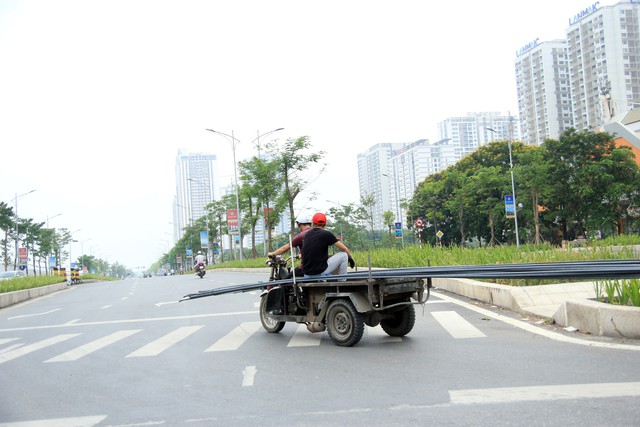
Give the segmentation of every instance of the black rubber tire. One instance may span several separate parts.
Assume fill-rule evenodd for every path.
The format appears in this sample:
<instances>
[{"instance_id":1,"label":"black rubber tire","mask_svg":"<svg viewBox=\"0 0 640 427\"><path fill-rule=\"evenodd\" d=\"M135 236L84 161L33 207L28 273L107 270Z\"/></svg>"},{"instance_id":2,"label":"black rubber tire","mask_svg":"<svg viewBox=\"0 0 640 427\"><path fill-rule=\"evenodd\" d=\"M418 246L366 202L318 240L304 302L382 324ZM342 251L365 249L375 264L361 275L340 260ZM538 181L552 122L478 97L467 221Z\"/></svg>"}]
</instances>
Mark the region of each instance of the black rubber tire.
<instances>
[{"instance_id":1,"label":"black rubber tire","mask_svg":"<svg viewBox=\"0 0 640 427\"><path fill-rule=\"evenodd\" d=\"M357 312L351 301L346 299L337 299L330 304L325 322L329 336L334 343L339 346L350 347L356 345L362 338L364 331L364 317L362 313Z\"/></svg>"},{"instance_id":2,"label":"black rubber tire","mask_svg":"<svg viewBox=\"0 0 640 427\"><path fill-rule=\"evenodd\" d=\"M385 318L380 322L382 329L390 336L401 337L407 335L413 328L415 324L415 311L413 305L409 305L401 310L394 312L391 317Z\"/></svg>"},{"instance_id":3,"label":"black rubber tire","mask_svg":"<svg viewBox=\"0 0 640 427\"><path fill-rule=\"evenodd\" d=\"M261 297L260 306L260 319L263 327L267 332L272 333L277 333L281 331L284 327L286 322L282 321L276 321L271 319L267 316L266 309L266 295Z\"/></svg>"}]
</instances>

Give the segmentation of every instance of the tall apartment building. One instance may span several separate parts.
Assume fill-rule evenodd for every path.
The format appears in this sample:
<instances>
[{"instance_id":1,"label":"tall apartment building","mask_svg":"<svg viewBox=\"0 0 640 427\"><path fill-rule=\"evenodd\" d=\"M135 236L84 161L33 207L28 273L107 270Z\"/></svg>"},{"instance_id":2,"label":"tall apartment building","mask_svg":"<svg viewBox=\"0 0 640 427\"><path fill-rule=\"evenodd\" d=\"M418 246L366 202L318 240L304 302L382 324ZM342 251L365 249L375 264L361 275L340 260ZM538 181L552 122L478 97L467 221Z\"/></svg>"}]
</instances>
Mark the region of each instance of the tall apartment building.
<instances>
[{"instance_id":1,"label":"tall apartment building","mask_svg":"<svg viewBox=\"0 0 640 427\"><path fill-rule=\"evenodd\" d=\"M516 54L515 69L521 138L524 143L532 145L539 145L549 138L557 139L561 133L573 126L572 104L567 47L567 42L563 40L558 40L543 42L536 39L521 48Z\"/></svg>"},{"instance_id":2,"label":"tall apartment building","mask_svg":"<svg viewBox=\"0 0 640 427\"><path fill-rule=\"evenodd\" d=\"M373 208L374 229L383 229L383 213L391 209L391 178L389 166L391 157L395 151L403 146L403 144L385 143L373 145L367 152L358 154L357 159L358 165L359 187L360 198L365 197L373 196L375 201Z\"/></svg>"},{"instance_id":3,"label":"tall apartment building","mask_svg":"<svg viewBox=\"0 0 640 427\"><path fill-rule=\"evenodd\" d=\"M367 152L358 154L358 168L360 196L365 197L372 195L375 201L373 209L374 223L374 229L378 230L387 228L383 222L383 213L389 211L394 212L395 222L402 222L406 226L404 202L412 200L414 191L421 181L430 175L441 171L453 164L458 160L459 147L449 139L442 140L432 144L426 138L410 143L387 143L374 145Z\"/></svg>"},{"instance_id":4,"label":"tall apartment building","mask_svg":"<svg viewBox=\"0 0 640 427\"><path fill-rule=\"evenodd\" d=\"M619 113L623 113L640 104L640 2L636 0L625 0L613 5L600 7L599 2L592 3L569 18L565 41L541 42L535 41L526 45L517 52L515 65L518 105L524 143L539 144L547 138L556 138L565 130L571 127L579 130L598 128Z\"/></svg>"},{"instance_id":5,"label":"tall apartment building","mask_svg":"<svg viewBox=\"0 0 640 427\"><path fill-rule=\"evenodd\" d=\"M449 139L457 147L455 161L457 161L474 151L479 147L487 144L496 139L505 139L510 138L516 140L520 140L520 135L519 128L516 117L508 114L504 116L498 112L477 112L475 113L469 113L465 116L448 118L438 124L439 134L440 140ZM493 128L495 132L487 130Z\"/></svg>"},{"instance_id":6,"label":"tall apartment building","mask_svg":"<svg viewBox=\"0 0 640 427\"><path fill-rule=\"evenodd\" d=\"M449 118L438 124L441 139L431 144L426 138L410 143L383 143L372 146L367 152L358 154L357 158L358 162L359 190L361 197L373 196L375 201L373 212L375 230L384 229L383 218L384 212L390 211L394 213L395 221L405 223L403 201L410 201L417 186L428 176L442 171L479 147L495 140L511 138L516 139L520 138L516 117L493 112L470 113L466 116Z\"/></svg>"},{"instance_id":7,"label":"tall apartment building","mask_svg":"<svg viewBox=\"0 0 640 427\"><path fill-rule=\"evenodd\" d=\"M394 151L390 159L388 176L391 176L391 196L391 211L395 214L395 222L402 222L404 227L406 220L404 216L405 208L404 204L413 198L413 194L418 185L428 176L441 171L454 164L457 160L458 146L448 139L442 140L432 144L426 139L422 139L410 144L406 144L401 148Z\"/></svg>"},{"instance_id":8,"label":"tall apartment building","mask_svg":"<svg viewBox=\"0 0 640 427\"><path fill-rule=\"evenodd\" d=\"M628 0L609 6L600 7L598 2L578 13L570 19L570 25L566 32L569 57L570 74L573 103L573 116L576 129L597 128L618 112L628 111L636 104L640 103L640 3L636 0Z\"/></svg>"},{"instance_id":9,"label":"tall apartment building","mask_svg":"<svg viewBox=\"0 0 640 427\"><path fill-rule=\"evenodd\" d=\"M173 210L174 241L179 240L184 233L183 229L205 214L205 206L214 200L214 177L216 156L212 154L196 153L189 153L181 149L176 158L175 170L176 188Z\"/></svg>"}]
</instances>

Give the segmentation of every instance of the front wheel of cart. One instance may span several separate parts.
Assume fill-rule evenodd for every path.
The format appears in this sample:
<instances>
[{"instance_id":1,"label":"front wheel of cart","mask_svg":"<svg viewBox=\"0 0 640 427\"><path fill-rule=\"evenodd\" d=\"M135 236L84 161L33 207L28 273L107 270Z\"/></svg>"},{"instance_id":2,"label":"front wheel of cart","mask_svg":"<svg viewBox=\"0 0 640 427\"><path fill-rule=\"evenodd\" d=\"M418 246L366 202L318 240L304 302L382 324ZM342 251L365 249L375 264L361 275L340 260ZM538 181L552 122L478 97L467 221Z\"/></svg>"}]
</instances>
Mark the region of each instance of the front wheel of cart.
<instances>
[{"instance_id":1,"label":"front wheel of cart","mask_svg":"<svg viewBox=\"0 0 640 427\"><path fill-rule=\"evenodd\" d=\"M415 311L413 305L409 305L404 308L393 313L388 317L380 321L380 324L383 330L390 336L401 337L406 335L413 329L415 322Z\"/></svg>"},{"instance_id":2,"label":"front wheel of cart","mask_svg":"<svg viewBox=\"0 0 640 427\"><path fill-rule=\"evenodd\" d=\"M356 345L361 340L364 330L364 317L362 313L357 312L351 301L344 299L337 299L331 303L328 309L326 323L328 334L335 345L348 347Z\"/></svg>"},{"instance_id":3,"label":"front wheel of cart","mask_svg":"<svg viewBox=\"0 0 640 427\"><path fill-rule=\"evenodd\" d=\"M260 319L263 327L267 332L272 333L277 333L281 331L284 327L286 322L274 320L269 317L266 312L266 303L267 297L265 295L261 297L260 306Z\"/></svg>"}]
</instances>

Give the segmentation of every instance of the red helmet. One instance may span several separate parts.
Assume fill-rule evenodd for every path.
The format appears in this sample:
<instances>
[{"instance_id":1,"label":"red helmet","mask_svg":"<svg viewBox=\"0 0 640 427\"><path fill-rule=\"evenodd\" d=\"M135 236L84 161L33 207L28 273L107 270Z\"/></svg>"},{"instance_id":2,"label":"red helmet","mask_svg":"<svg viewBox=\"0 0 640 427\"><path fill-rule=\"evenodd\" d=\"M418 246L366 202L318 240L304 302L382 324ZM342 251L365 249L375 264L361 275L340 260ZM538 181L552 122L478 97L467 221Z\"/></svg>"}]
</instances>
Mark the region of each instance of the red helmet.
<instances>
[{"instance_id":1,"label":"red helmet","mask_svg":"<svg viewBox=\"0 0 640 427\"><path fill-rule=\"evenodd\" d=\"M322 226L326 225L327 222L325 214L319 212L315 214L314 213L312 220L313 224L322 225Z\"/></svg>"}]
</instances>

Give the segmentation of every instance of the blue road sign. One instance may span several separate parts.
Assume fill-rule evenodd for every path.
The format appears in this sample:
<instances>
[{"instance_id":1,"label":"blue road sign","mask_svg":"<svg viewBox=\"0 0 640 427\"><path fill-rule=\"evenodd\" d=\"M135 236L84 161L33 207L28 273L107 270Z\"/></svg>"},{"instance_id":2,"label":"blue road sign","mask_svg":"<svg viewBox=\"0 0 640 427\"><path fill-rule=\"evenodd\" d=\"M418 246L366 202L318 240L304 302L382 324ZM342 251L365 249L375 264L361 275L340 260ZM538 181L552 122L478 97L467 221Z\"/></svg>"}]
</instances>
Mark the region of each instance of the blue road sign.
<instances>
[{"instance_id":1,"label":"blue road sign","mask_svg":"<svg viewBox=\"0 0 640 427\"><path fill-rule=\"evenodd\" d=\"M505 205L506 217L509 218L514 218L515 216L515 207L513 195L505 195Z\"/></svg>"}]
</instances>

